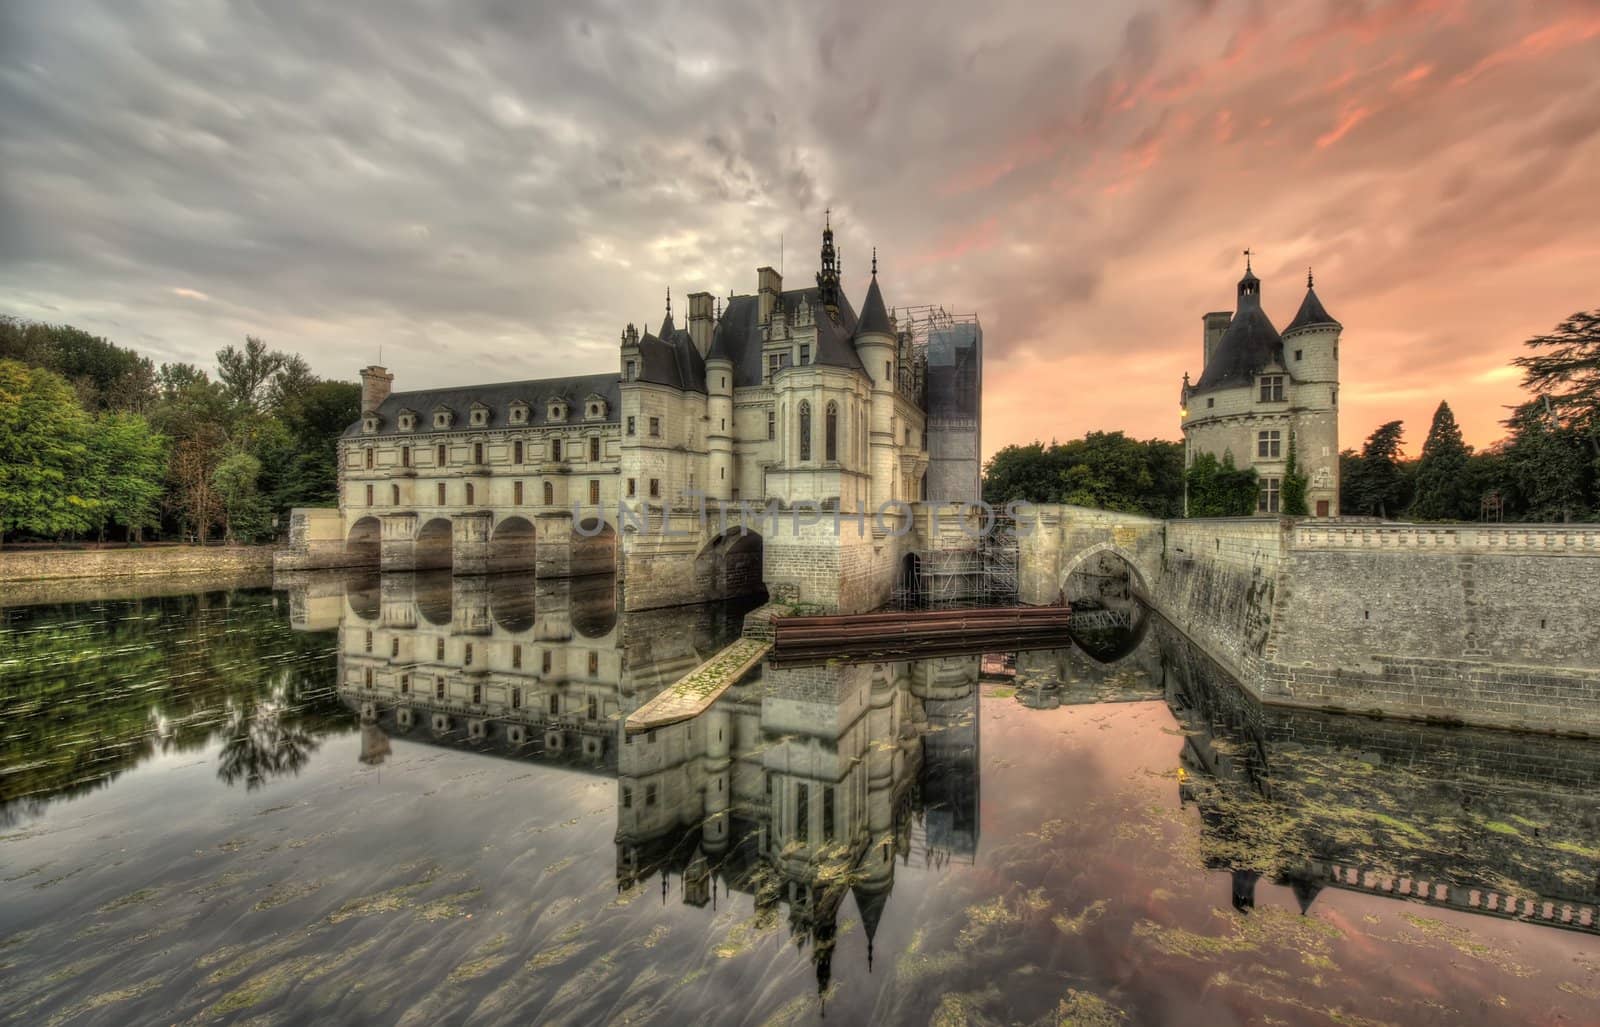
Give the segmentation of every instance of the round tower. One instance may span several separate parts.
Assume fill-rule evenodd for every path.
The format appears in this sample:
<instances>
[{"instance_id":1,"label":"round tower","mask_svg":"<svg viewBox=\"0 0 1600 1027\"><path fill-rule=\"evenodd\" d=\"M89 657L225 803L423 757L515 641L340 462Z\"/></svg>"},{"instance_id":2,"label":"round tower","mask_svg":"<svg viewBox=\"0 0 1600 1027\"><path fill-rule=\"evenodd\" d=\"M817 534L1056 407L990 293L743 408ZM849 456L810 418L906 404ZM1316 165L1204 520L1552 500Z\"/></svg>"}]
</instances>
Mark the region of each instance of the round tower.
<instances>
[{"instance_id":1,"label":"round tower","mask_svg":"<svg viewBox=\"0 0 1600 1027\"><path fill-rule=\"evenodd\" d=\"M854 346L872 382L869 428L869 452L871 479L870 501L874 510L880 510L892 497L896 473L893 427L897 348L895 327L887 312L876 277L876 258L874 250L871 279L856 330Z\"/></svg>"},{"instance_id":2,"label":"round tower","mask_svg":"<svg viewBox=\"0 0 1600 1027\"><path fill-rule=\"evenodd\" d=\"M726 851L729 839L729 810L731 798L731 751L733 724L728 710L719 704L703 714L706 737L704 767L705 772L704 805L701 846L702 850L709 855L719 855Z\"/></svg>"},{"instance_id":3,"label":"round tower","mask_svg":"<svg viewBox=\"0 0 1600 1027\"><path fill-rule=\"evenodd\" d=\"M734 431L733 391L734 387L734 367L726 342L720 309L716 317L706 358L707 412L708 420L707 443L709 464L708 479L704 491L712 500L731 501L737 481L733 441Z\"/></svg>"},{"instance_id":4,"label":"round tower","mask_svg":"<svg viewBox=\"0 0 1600 1027\"><path fill-rule=\"evenodd\" d=\"M1312 274L1308 267L1306 293L1296 315L1282 333L1284 360L1293 385L1295 455L1298 468L1307 478L1307 509L1314 516L1337 516L1339 509L1338 359L1342 325L1328 313L1315 292Z\"/></svg>"}]
</instances>

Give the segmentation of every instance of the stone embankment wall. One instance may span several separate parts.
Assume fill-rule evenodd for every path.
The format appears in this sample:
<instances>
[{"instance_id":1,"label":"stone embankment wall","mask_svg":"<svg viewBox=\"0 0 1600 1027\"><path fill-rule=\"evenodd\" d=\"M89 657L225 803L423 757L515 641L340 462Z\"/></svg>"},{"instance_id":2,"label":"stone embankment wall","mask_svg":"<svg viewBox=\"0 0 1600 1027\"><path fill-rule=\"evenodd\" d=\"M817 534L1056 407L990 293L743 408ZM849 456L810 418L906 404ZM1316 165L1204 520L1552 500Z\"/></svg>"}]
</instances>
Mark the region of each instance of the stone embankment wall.
<instances>
[{"instance_id":1,"label":"stone embankment wall","mask_svg":"<svg viewBox=\"0 0 1600 1027\"><path fill-rule=\"evenodd\" d=\"M1037 604L1055 602L1066 575L1084 553L1109 549L1128 559L1149 604L1258 697L1265 702L1496 727L1600 736L1600 526L1358 524L1254 518L1153 522L1149 519L1056 506L1042 511L1041 532L1022 541L1022 601Z\"/></svg>"},{"instance_id":2,"label":"stone embankment wall","mask_svg":"<svg viewBox=\"0 0 1600 1027\"><path fill-rule=\"evenodd\" d=\"M49 550L0 550L0 583L14 583L74 579L114 579L138 576L226 576L271 573L274 549L270 546L174 546L121 549Z\"/></svg>"}]
</instances>

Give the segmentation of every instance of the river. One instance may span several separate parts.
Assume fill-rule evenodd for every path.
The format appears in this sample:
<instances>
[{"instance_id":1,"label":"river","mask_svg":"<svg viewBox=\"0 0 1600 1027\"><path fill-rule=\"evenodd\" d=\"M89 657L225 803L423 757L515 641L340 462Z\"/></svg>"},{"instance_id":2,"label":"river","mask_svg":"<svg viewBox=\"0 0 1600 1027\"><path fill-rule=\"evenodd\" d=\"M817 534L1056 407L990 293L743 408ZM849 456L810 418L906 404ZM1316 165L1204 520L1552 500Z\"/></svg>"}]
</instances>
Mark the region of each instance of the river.
<instances>
[{"instance_id":1,"label":"river","mask_svg":"<svg viewBox=\"0 0 1600 1027\"><path fill-rule=\"evenodd\" d=\"M629 739L620 719L739 633L743 606L710 606L621 615L613 582L376 576L309 576L295 586L0 608L0 1023L820 1023L1345 1024L1596 1023L1600 1017L1600 744L1266 709L1251 702L1164 623L1143 624L1121 644L1037 652L870 665L761 666L695 721Z\"/></svg>"}]
</instances>

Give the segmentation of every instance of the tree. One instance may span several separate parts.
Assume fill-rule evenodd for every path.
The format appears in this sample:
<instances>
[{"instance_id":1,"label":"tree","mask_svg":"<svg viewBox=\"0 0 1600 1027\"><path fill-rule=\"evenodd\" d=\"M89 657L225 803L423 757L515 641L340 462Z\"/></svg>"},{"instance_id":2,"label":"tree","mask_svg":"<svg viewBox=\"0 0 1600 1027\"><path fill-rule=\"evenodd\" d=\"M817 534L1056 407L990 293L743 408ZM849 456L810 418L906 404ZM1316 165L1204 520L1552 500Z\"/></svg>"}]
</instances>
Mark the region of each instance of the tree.
<instances>
[{"instance_id":1,"label":"tree","mask_svg":"<svg viewBox=\"0 0 1600 1027\"><path fill-rule=\"evenodd\" d=\"M268 386L285 364L284 354L269 350L261 339L248 335L243 350L230 345L217 352L218 377L229 398L239 407L251 410L263 410L268 396Z\"/></svg>"},{"instance_id":2,"label":"tree","mask_svg":"<svg viewBox=\"0 0 1600 1027\"><path fill-rule=\"evenodd\" d=\"M1521 497L1523 516L1530 520L1567 522L1588 512L1586 499L1595 463L1588 457L1584 437L1577 428L1563 425L1540 399L1519 406L1507 423L1514 433L1505 453L1507 467Z\"/></svg>"},{"instance_id":3,"label":"tree","mask_svg":"<svg viewBox=\"0 0 1600 1027\"><path fill-rule=\"evenodd\" d=\"M96 419L91 449L99 500L97 528L111 522L126 528L129 541L141 539L144 529L159 525L159 510L167 464L167 439L152 430L145 418L136 414L110 413Z\"/></svg>"},{"instance_id":4,"label":"tree","mask_svg":"<svg viewBox=\"0 0 1600 1027\"><path fill-rule=\"evenodd\" d=\"M166 507L177 519L181 534L192 532L197 540L204 544L212 527L220 521L222 514L220 499L213 484L213 473L222 459L227 440L222 428L212 423L200 423L186 436L175 440L169 465Z\"/></svg>"},{"instance_id":5,"label":"tree","mask_svg":"<svg viewBox=\"0 0 1600 1027\"><path fill-rule=\"evenodd\" d=\"M67 382L58 375L14 361L0 359L0 541L9 532L23 531L44 536L60 536L89 530L94 524L96 501L89 447L90 421Z\"/></svg>"},{"instance_id":6,"label":"tree","mask_svg":"<svg viewBox=\"0 0 1600 1027\"><path fill-rule=\"evenodd\" d=\"M212 483L221 508L225 542L235 542L241 537L252 541L261 535L265 528L265 508L259 492L260 460L246 452L235 452L222 460L211 474Z\"/></svg>"},{"instance_id":7,"label":"tree","mask_svg":"<svg viewBox=\"0 0 1600 1027\"><path fill-rule=\"evenodd\" d=\"M1183 445L1165 440L1135 441L1118 432L1091 432L1081 439L1046 445L1036 442L1026 446L1009 446L996 453L985 467L984 499L997 508L1011 502L1061 503L1147 514L1156 517L1177 516L1182 510Z\"/></svg>"},{"instance_id":8,"label":"tree","mask_svg":"<svg viewBox=\"0 0 1600 1027\"><path fill-rule=\"evenodd\" d=\"M1428 520L1454 520L1476 515L1476 506L1481 497L1469 494L1470 485L1466 473L1470 449L1464 442L1461 431L1447 402L1441 402L1436 411L1415 473L1415 494L1409 512L1412 517Z\"/></svg>"},{"instance_id":9,"label":"tree","mask_svg":"<svg viewBox=\"0 0 1600 1027\"><path fill-rule=\"evenodd\" d=\"M268 396L268 408L276 415L282 417L307 394L320 380L311 370L304 358L297 354L281 354L281 363L272 380Z\"/></svg>"},{"instance_id":10,"label":"tree","mask_svg":"<svg viewBox=\"0 0 1600 1027\"><path fill-rule=\"evenodd\" d=\"M1404 507L1407 490L1406 476L1399 463L1403 438L1403 421L1391 421L1379 427L1367 439L1359 460L1349 464L1343 486L1351 511L1361 515L1387 517L1391 511L1398 511Z\"/></svg>"},{"instance_id":11,"label":"tree","mask_svg":"<svg viewBox=\"0 0 1600 1027\"><path fill-rule=\"evenodd\" d=\"M1249 516L1256 511L1259 491L1258 476L1254 469L1238 470L1234 464L1231 453L1225 453L1220 463L1212 453L1203 453L1194 459L1187 471L1188 505L1188 517L1226 517Z\"/></svg>"},{"instance_id":12,"label":"tree","mask_svg":"<svg viewBox=\"0 0 1600 1027\"><path fill-rule=\"evenodd\" d=\"M1291 431L1284 476L1281 487L1281 512L1288 516L1307 516L1309 512L1307 501L1308 478L1298 467L1295 435Z\"/></svg>"},{"instance_id":13,"label":"tree","mask_svg":"<svg viewBox=\"0 0 1600 1027\"><path fill-rule=\"evenodd\" d=\"M1600 457L1600 309L1572 314L1552 332L1525 340L1525 344L1533 353L1515 358L1513 363L1524 370L1522 386L1535 394L1549 397L1553 413L1586 440L1591 456Z\"/></svg>"}]
</instances>

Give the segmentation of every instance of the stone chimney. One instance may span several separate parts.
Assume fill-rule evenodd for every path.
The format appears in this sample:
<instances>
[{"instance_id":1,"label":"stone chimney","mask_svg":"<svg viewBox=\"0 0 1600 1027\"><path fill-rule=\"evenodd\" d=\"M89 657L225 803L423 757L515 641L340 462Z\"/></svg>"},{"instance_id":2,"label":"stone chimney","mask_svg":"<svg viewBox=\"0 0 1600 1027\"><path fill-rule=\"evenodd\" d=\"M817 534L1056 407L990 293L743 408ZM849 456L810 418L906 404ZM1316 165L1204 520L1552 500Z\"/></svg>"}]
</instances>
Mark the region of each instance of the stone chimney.
<instances>
[{"instance_id":1,"label":"stone chimney","mask_svg":"<svg viewBox=\"0 0 1600 1027\"><path fill-rule=\"evenodd\" d=\"M381 366L372 365L362 369L360 373L362 384L361 409L363 413L375 411L391 393L394 376Z\"/></svg>"},{"instance_id":2,"label":"stone chimney","mask_svg":"<svg viewBox=\"0 0 1600 1027\"><path fill-rule=\"evenodd\" d=\"M1203 358L1202 371L1208 365L1216 346L1231 323L1232 313L1225 311L1220 312L1210 312L1203 315Z\"/></svg>"},{"instance_id":3,"label":"stone chimney","mask_svg":"<svg viewBox=\"0 0 1600 1027\"><path fill-rule=\"evenodd\" d=\"M709 349L713 327L712 312L712 296L708 291L689 294L689 330L693 343L703 359Z\"/></svg>"},{"instance_id":4,"label":"stone chimney","mask_svg":"<svg viewBox=\"0 0 1600 1027\"><path fill-rule=\"evenodd\" d=\"M769 266L758 268L759 321L763 324L769 323L783 291L781 274Z\"/></svg>"}]
</instances>

